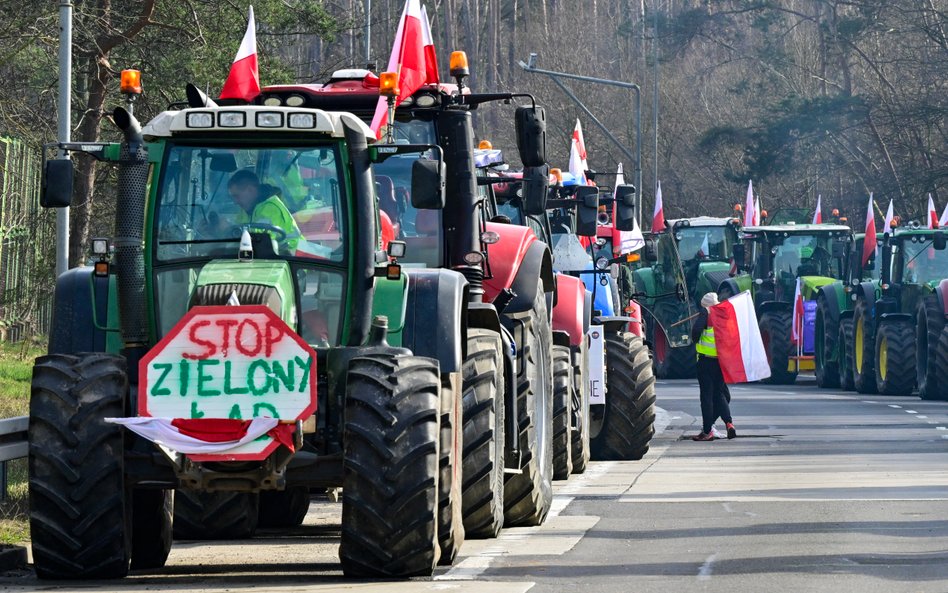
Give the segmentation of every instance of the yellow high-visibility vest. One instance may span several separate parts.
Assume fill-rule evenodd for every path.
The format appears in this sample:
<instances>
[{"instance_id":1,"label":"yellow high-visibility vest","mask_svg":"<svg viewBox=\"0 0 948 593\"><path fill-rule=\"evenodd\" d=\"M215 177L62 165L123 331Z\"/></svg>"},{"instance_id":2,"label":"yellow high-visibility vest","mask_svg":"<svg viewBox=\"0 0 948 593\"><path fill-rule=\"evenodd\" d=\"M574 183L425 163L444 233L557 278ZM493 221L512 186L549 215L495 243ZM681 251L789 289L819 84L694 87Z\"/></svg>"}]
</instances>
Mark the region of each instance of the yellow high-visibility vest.
<instances>
[{"instance_id":1,"label":"yellow high-visibility vest","mask_svg":"<svg viewBox=\"0 0 948 593\"><path fill-rule=\"evenodd\" d=\"M696 352L700 355L711 357L717 357L717 353L713 327L707 327L702 332L699 340L696 346Z\"/></svg>"}]
</instances>

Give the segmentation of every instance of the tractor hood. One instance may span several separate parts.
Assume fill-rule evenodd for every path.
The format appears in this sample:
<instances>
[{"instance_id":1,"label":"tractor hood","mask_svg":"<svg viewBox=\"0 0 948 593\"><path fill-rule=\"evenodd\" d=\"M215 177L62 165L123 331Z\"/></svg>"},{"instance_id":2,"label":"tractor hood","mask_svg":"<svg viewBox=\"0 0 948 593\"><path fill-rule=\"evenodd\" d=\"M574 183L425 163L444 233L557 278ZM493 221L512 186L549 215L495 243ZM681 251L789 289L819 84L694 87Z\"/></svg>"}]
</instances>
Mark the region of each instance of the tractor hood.
<instances>
[{"instance_id":1,"label":"tractor hood","mask_svg":"<svg viewBox=\"0 0 948 593\"><path fill-rule=\"evenodd\" d=\"M290 267L285 261L262 260L253 261L217 260L208 263L200 270L196 288L188 308L196 306L259 305L267 306L290 326L295 328L297 324L297 316L294 287Z\"/></svg>"},{"instance_id":2,"label":"tractor hood","mask_svg":"<svg viewBox=\"0 0 948 593\"><path fill-rule=\"evenodd\" d=\"M834 278L819 276L807 276L801 278L802 290L804 300L815 300L817 291L823 286L837 282L839 281Z\"/></svg>"}]
</instances>

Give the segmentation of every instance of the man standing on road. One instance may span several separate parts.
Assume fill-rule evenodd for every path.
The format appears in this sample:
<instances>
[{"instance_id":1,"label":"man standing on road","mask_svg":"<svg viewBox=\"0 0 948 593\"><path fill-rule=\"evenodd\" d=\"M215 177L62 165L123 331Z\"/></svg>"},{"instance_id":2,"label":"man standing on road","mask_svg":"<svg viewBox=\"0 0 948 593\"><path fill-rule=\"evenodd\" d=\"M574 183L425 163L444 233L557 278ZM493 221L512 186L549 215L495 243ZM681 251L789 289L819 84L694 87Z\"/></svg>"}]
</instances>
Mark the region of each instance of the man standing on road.
<instances>
[{"instance_id":1,"label":"man standing on road","mask_svg":"<svg viewBox=\"0 0 948 593\"><path fill-rule=\"evenodd\" d=\"M714 335L714 329L709 323L708 310L719 302L716 293L710 292L701 297L701 310L692 327L692 339L695 344L698 358L697 368L703 424L703 431L691 438L696 441L714 441L713 426L719 416L726 424L728 440L735 438L736 434L729 408L729 391L725 383L718 359Z\"/></svg>"}]
</instances>

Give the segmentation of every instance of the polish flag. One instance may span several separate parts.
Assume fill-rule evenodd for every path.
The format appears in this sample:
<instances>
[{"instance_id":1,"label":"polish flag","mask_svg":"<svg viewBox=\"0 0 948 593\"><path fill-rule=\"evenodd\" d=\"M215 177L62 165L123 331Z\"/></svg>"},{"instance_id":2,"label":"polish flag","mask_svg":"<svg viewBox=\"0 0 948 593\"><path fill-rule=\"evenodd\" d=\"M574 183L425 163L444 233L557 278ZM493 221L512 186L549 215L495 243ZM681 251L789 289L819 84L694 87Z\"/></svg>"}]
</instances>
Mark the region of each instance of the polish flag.
<instances>
[{"instance_id":1,"label":"polish flag","mask_svg":"<svg viewBox=\"0 0 948 593\"><path fill-rule=\"evenodd\" d=\"M587 155L583 133L579 119L578 118L572 135L569 160L569 171L574 177L578 185L587 185L587 180L585 172L588 170Z\"/></svg>"},{"instance_id":2,"label":"polish flag","mask_svg":"<svg viewBox=\"0 0 948 593\"><path fill-rule=\"evenodd\" d=\"M617 255L623 255L634 252L640 249L645 245L644 236L639 226L637 216L633 222L633 229L630 231L617 231L616 223L617 209L614 204L612 221L613 227L613 246L618 248ZM620 162L617 169L615 186L625 185L623 166Z\"/></svg>"},{"instance_id":3,"label":"polish flag","mask_svg":"<svg viewBox=\"0 0 948 593\"><path fill-rule=\"evenodd\" d=\"M818 200L814 214L812 224L822 224L821 201L821 197L822 196L818 195Z\"/></svg>"},{"instance_id":4,"label":"polish flag","mask_svg":"<svg viewBox=\"0 0 948 593\"><path fill-rule=\"evenodd\" d=\"M407 0L398 26L387 70L389 72L397 72L399 93L395 100L395 107L425 84L429 77L427 66L423 15L419 0ZM383 129L387 122L388 105L386 97L380 96L372 122L371 127L377 138L381 138ZM435 51L432 45L431 52Z\"/></svg>"},{"instance_id":5,"label":"polish flag","mask_svg":"<svg viewBox=\"0 0 948 593\"><path fill-rule=\"evenodd\" d=\"M760 214L761 210L759 197L755 201L754 213L753 218L755 226L761 224L761 219Z\"/></svg>"},{"instance_id":6,"label":"polish flag","mask_svg":"<svg viewBox=\"0 0 948 593\"><path fill-rule=\"evenodd\" d=\"M801 279L797 277L793 302L794 304L792 316L791 339L791 343L796 344L800 344L802 337L802 329L804 309L802 292Z\"/></svg>"},{"instance_id":7,"label":"polish flag","mask_svg":"<svg viewBox=\"0 0 948 593\"><path fill-rule=\"evenodd\" d=\"M928 193L928 229L937 229L939 226L939 218L935 208L932 196Z\"/></svg>"},{"instance_id":8,"label":"polish flag","mask_svg":"<svg viewBox=\"0 0 948 593\"><path fill-rule=\"evenodd\" d=\"M291 424L280 424L279 419L259 417L248 420L205 418L195 419L175 419L148 417L123 417L121 418L105 418L106 422L121 425L148 440L185 454L223 454L251 442L264 435L268 435L291 450L295 450L292 436L295 426Z\"/></svg>"},{"instance_id":9,"label":"polish flag","mask_svg":"<svg viewBox=\"0 0 948 593\"><path fill-rule=\"evenodd\" d=\"M220 99L239 99L249 102L260 94L260 90L255 33L255 20L252 6L250 5L247 29L231 67L229 74L220 95Z\"/></svg>"},{"instance_id":10,"label":"polish flag","mask_svg":"<svg viewBox=\"0 0 948 593\"><path fill-rule=\"evenodd\" d=\"M697 253L697 257L702 259L709 257L710 248L709 245L708 235L705 234L701 245Z\"/></svg>"},{"instance_id":11,"label":"polish flag","mask_svg":"<svg viewBox=\"0 0 948 593\"><path fill-rule=\"evenodd\" d=\"M753 304L749 291L744 291L709 309L709 324L713 327L719 362L725 382L731 384L758 381L770 377L770 371Z\"/></svg>"},{"instance_id":12,"label":"polish flag","mask_svg":"<svg viewBox=\"0 0 948 593\"><path fill-rule=\"evenodd\" d=\"M753 192L752 181L749 181L746 196L746 200L744 212L744 219L743 226L753 226L757 224L757 218Z\"/></svg>"},{"instance_id":13,"label":"polish flag","mask_svg":"<svg viewBox=\"0 0 948 593\"><path fill-rule=\"evenodd\" d=\"M939 226L942 227L948 226L948 205L947 203L944 211L939 221Z\"/></svg>"},{"instance_id":14,"label":"polish flag","mask_svg":"<svg viewBox=\"0 0 948 593\"><path fill-rule=\"evenodd\" d=\"M873 208L873 196L870 194L868 205L865 230L865 235L863 248L862 265L865 266L874 252L876 247L876 229Z\"/></svg>"},{"instance_id":15,"label":"polish flag","mask_svg":"<svg viewBox=\"0 0 948 593\"><path fill-rule=\"evenodd\" d=\"M422 28L424 48L426 77L426 84L440 84L440 79L436 52L427 11L426 7L422 7Z\"/></svg>"},{"instance_id":16,"label":"polish flag","mask_svg":"<svg viewBox=\"0 0 948 593\"><path fill-rule=\"evenodd\" d=\"M885 216L883 233L892 233L892 222L894 217L893 202L891 198ZM948 212L948 208L946 208L946 212Z\"/></svg>"},{"instance_id":17,"label":"polish flag","mask_svg":"<svg viewBox=\"0 0 948 593\"><path fill-rule=\"evenodd\" d=\"M652 232L662 232L666 227L663 209L663 201L660 180L657 185L654 210L653 213L653 219L651 228Z\"/></svg>"}]
</instances>

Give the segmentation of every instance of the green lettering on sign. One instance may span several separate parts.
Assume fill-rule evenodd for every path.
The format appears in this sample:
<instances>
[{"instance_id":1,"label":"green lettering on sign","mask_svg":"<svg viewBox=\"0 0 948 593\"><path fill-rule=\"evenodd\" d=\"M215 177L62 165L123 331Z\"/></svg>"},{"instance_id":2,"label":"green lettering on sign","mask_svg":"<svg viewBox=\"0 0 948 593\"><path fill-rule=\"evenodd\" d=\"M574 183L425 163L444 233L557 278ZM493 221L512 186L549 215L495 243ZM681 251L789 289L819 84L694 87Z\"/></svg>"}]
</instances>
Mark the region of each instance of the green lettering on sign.
<instances>
[{"instance_id":1,"label":"green lettering on sign","mask_svg":"<svg viewBox=\"0 0 948 593\"><path fill-rule=\"evenodd\" d=\"M269 364L263 359L259 359L254 361L249 365L247 375L247 384L250 391L253 395L258 396L263 395L269 391L271 381ZM258 386L255 380L257 369L262 369L264 373L264 382L261 388Z\"/></svg>"},{"instance_id":2,"label":"green lettering on sign","mask_svg":"<svg viewBox=\"0 0 948 593\"><path fill-rule=\"evenodd\" d=\"M232 407L228 416L229 419L242 419L240 408L239 404L234 404Z\"/></svg>"},{"instance_id":3,"label":"green lettering on sign","mask_svg":"<svg viewBox=\"0 0 948 593\"><path fill-rule=\"evenodd\" d=\"M182 359L179 363L179 395L183 397L188 395L189 374L190 366L188 360Z\"/></svg>"},{"instance_id":4,"label":"green lettering on sign","mask_svg":"<svg viewBox=\"0 0 948 593\"><path fill-rule=\"evenodd\" d=\"M220 361L216 359L203 359L197 361L198 373L198 385L197 394L200 396L218 396L221 392L216 389L205 388L205 384L208 382L213 381L214 376L205 374L205 367L216 366L220 364Z\"/></svg>"},{"instance_id":5,"label":"green lettering on sign","mask_svg":"<svg viewBox=\"0 0 948 593\"><path fill-rule=\"evenodd\" d=\"M248 387L238 387L231 384L232 373L231 375L232 363L229 359L224 362L224 393L227 395L239 395L248 393Z\"/></svg>"},{"instance_id":6,"label":"green lettering on sign","mask_svg":"<svg viewBox=\"0 0 948 593\"><path fill-rule=\"evenodd\" d=\"M287 361L285 370L280 361L274 361L272 364L273 375L278 379L273 381L275 394L279 392L281 382L286 390L291 392L296 388L295 375L295 366L294 361Z\"/></svg>"},{"instance_id":7,"label":"green lettering on sign","mask_svg":"<svg viewBox=\"0 0 948 593\"><path fill-rule=\"evenodd\" d=\"M296 362L303 370L303 374L297 392L303 393L306 389L309 383L310 367L312 360L312 358L308 356L305 361L297 356L293 356Z\"/></svg>"},{"instance_id":8,"label":"green lettering on sign","mask_svg":"<svg viewBox=\"0 0 948 593\"><path fill-rule=\"evenodd\" d=\"M259 417L262 410L270 411L269 417L275 418L279 419L279 414L274 406L268 403L255 403L253 407L253 417Z\"/></svg>"},{"instance_id":9,"label":"green lettering on sign","mask_svg":"<svg viewBox=\"0 0 948 593\"><path fill-rule=\"evenodd\" d=\"M193 420L193 418L201 418L205 416L204 412L200 411L197 406L197 401L191 403L191 409L190 416Z\"/></svg>"},{"instance_id":10,"label":"green lettering on sign","mask_svg":"<svg viewBox=\"0 0 948 593\"><path fill-rule=\"evenodd\" d=\"M151 391L149 395L156 396L171 395L171 390L166 387L162 387L163 382L174 366L170 363L157 363L153 365L154 369L162 371Z\"/></svg>"}]
</instances>

